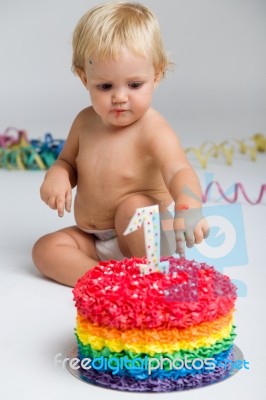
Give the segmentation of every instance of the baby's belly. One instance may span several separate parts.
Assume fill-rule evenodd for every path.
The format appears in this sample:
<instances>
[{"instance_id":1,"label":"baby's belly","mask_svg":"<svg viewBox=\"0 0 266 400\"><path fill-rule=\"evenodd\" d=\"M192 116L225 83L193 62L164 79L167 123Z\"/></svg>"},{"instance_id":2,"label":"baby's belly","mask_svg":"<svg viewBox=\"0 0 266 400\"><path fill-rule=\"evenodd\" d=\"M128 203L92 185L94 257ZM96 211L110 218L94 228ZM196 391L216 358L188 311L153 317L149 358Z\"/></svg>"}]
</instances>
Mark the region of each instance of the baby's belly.
<instances>
[{"instance_id":1,"label":"baby's belly","mask_svg":"<svg viewBox=\"0 0 266 400\"><path fill-rule=\"evenodd\" d=\"M92 197L94 196L83 198L77 194L75 200L74 209L75 219L77 224L80 228L87 229L93 229L102 230L114 228L115 212L119 203L113 199L109 199L105 196L97 200Z\"/></svg>"},{"instance_id":2,"label":"baby's belly","mask_svg":"<svg viewBox=\"0 0 266 400\"><path fill-rule=\"evenodd\" d=\"M129 197L139 194L145 195L154 199L154 203L157 203L161 205L165 208L173 201L168 191L152 191L147 190L141 191L131 192L122 192L118 195L114 197L106 195L101 196L97 198L93 196L89 196L83 197L77 193L74 206L74 210L76 222L79 227L85 229L91 229L102 230L115 228L115 216L118 206Z\"/></svg>"}]
</instances>

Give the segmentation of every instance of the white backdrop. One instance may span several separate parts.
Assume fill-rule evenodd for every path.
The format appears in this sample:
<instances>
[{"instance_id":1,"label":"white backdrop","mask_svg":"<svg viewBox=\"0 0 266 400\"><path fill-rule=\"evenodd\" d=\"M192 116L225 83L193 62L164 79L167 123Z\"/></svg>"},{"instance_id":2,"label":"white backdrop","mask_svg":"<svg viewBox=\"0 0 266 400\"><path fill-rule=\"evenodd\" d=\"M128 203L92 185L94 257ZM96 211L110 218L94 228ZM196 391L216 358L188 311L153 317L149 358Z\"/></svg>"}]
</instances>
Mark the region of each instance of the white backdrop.
<instances>
[{"instance_id":1,"label":"white backdrop","mask_svg":"<svg viewBox=\"0 0 266 400\"><path fill-rule=\"evenodd\" d=\"M156 91L153 105L162 112L180 135L184 146L200 144L209 139L219 142L233 137L246 138L259 131L266 133L266 42L266 0L143 0L158 16L167 50L172 53L176 66L174 72L169 74ZM121 400L137 398L134 394L106 390L87 385L71 377L68 372L54 365L54 356L59 353L66 357L75 343L73 331L75 318L71 289L44 279L36 272L31 259L31 249L34 242L41 235L74 223L72 213L61 219L39 199L39 188L45 172L20 171L12 172L0 169L0 310L1 320L0 343L1 354L0 371L0 398L5 400L24 399L71 400L75 398L112 399ZM82 13L99 2L90 0L0 0L0 134L9 125L28 131L30 138L42 137L48 130L56 137L65 138L76 114L90 103L87 92L71 71L71 35ZM251 365L250 371L241 371L234 377L222 383L184 393L172 393L164 395L165 399L179 398L193 400L222 400L235 398L265 400L264 370L265 338L265 288L266 275L265 262L265 197L261 205L251 206L240 196L242 206L248 256L246 264L225 268L225 272L232 278L244 282L247 288L247 296L240 297L237 303L236 322L238 335L236 342ZM266 155L261 153L253 164L247 156L236 156L233 166L226 165L223 159L212 160L205 171L196 163L197 171L204 188L208 176L214 176L226 190L235 182L242 181L251 200L257 198L261 184L265 183ZM153 399L155 395L143 394L140 399Z\"/></svg>"},{"instance_id":2,"label":"white backdrop","mask_svg":"<svg viewBox=\"0 0 266 400\"><path fill-rule=\"evenodd\" d=\"M162 30L166 48L173 56L176 65L174 73L170 72L164 81L157 90L154 100L154 106L162 112L180 135L184 144L189 145L213 138L245 137L257 131L266 131L266 58L265 54L266 20L266 0L146 0L142 1L157 14ZM87 92L71 71L71 36L77 21L86 10L100 2L92 0L0 0L0 133L9 125L28 130L30 137L40 137L49 130L56 137L66 137L71 123L78 112L89 104Z\"/></svg>"}]
</instances>

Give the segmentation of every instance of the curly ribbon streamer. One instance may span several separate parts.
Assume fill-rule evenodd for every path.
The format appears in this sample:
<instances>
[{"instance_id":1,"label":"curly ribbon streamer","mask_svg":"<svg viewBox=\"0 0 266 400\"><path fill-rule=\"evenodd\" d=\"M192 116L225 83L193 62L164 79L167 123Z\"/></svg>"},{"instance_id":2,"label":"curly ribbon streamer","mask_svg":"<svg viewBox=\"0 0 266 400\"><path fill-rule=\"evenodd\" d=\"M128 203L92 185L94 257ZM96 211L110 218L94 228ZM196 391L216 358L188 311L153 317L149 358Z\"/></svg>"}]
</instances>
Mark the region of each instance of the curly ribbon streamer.
<instances>
[{"instance_id":1,"label":"curly ribbon streamer","mask_svg":"<svg viewBox=\"0 0 266 400\"><path fill-rule=\"evenodd\" d=\"M65 140L54 140L50 133L45 133L44 141L38 140L33 140L29 141L27 137L27 132L23 130L19 130L15 128L10 127L6 129L3 135L0 135L0 168L5 168L9 170L15 169L26 170L46 170L52 165L57 158L64 144ZM17 138L10 134L13 130L17 136Z\"/></svg>"},{"instance_id":2,"label":"curly ribbon streamer","mask_svg":"<svg viewBox=\"0 0 266 400\"><path fill-rule=\"evenodd\" d=\"M217 158L221 155L225 158L227 165L232 165L235 152L237 149L241 155L249 154L251 160L256 161L258 151L259 152L266 152L266 136L261 133L256 133L250 138L240 140L238 139L226 140L219 144L215 144L214 142L210 141L205 142L198 148L194 147L190 147L185 150L186 154L193 153L198 161L202 168L206 168L210 157Z\"/></svg>"},{"instance_id":3,"label":"curly ribbon streamer","mask_svg":"<svg viewBox=\"0 0 266 400\"><path fill-rule=\"evenodd\" d=\"M262 202L263 196L266 191L266 184L261 185L260 191L258 196L256 200L251 200L246 193L246 192L243 185L239 182L234 184L234 188L232 197L229 198L223 190L219 182L217 181L211 181L207 186L204 193L203 194L202 199L203 203L205 203L210 200L210 192L213 186L216 186L221 197L223 199L227 202L232 204L238 201L238 196L240 191L244 198L249 204L254 205L260 204Z\"/></svg>"}]
</instances>

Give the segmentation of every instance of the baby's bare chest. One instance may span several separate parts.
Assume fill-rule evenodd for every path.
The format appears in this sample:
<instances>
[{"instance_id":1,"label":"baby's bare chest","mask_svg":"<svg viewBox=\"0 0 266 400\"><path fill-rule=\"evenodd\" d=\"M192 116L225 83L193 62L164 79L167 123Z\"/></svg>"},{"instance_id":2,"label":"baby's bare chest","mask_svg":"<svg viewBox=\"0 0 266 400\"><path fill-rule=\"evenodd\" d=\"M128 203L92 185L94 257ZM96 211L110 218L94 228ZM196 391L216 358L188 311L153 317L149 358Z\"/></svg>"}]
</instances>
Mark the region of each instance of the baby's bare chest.
<instances>
[{"instance_id":1,"label":"baby's bare chest","mask_svg":"<svg viewBox=\"0 0 266 400\"><path fill-rule=\"evenodd\" d=\"M77 194L75 202L75 215L78 225L83 226L97 226L97 229L106 229L113 226L114 222L115 211L118 205L125 199L135 193L140 193L156 198L160 201L167 191L164 184L160 171L158 167L151 156L144 151L140 141L136 137L125 136L106 138L100 136L96 137L92 136L80 138L79 149L76 160L78 179L77 190Z\"/></svg>"},{"instance_id":2,"label":"baby's bare chest","mask_svg":"<svg viewBox=\"0 0 266 400\"><path fill-rule=\"evenodd\" d=\"M152 175L156 174L153 161L151 157L144 153L140 143L136 140L132 140L121 135L118 137L94 137L83 138L80 142L78 155L76 160L79 182L88 185L96 185L104 190L109 190L109 188L124 185L134 186L143 185Z\"/></svg>"}]
</instances>

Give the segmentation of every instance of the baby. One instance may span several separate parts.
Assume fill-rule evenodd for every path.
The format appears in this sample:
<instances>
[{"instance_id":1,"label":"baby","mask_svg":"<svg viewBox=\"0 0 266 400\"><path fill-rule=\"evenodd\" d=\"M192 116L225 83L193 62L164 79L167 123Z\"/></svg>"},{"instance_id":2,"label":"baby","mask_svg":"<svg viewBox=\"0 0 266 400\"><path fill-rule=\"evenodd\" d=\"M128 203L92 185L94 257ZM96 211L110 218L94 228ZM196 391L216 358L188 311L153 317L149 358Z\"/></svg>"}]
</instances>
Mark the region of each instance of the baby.
<instances>
[{"instance_id":1,"label":"baby","mask_svg":"<svg viewBox=\"0 0 266 400\"><path fill-rule=\"evenodd\" d=\"M63 149L57 160L48 171L40 190L42 200L51 208L56 210L61 218L65 210L70 213L72 202L72 188L78 186L73 208L77 226L65 228L40 238L33 247L33 259L36 266L43 275L66 285L73 286L80 277L100 260L121 259L134 256L141 257L146 255L142 229L127 236L123 234L137 208L158 204L161 215L167 215L162 224L164 230L172 233L175 239L175 249L164 250L165 255L176 251L183 257L185 241L189 247L202 241L208 230L207 222L201 217L201 189L195 173L186 158L176 134L166 121L151 105L153 93L169 66L169 62L163 46L157 18L144 6L137 3L123 3L119 2L100 5L88 11L79 21L73 36L73 69L89 93L92 105L79 113L73 123ZM176 217L171 220L171 207Z\"/></svg>"}]
</instances>

